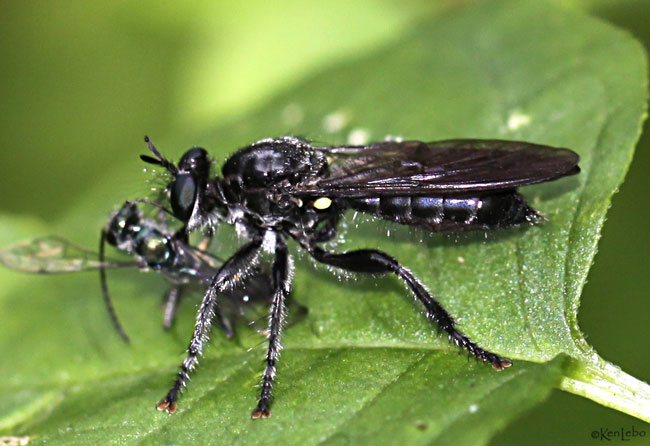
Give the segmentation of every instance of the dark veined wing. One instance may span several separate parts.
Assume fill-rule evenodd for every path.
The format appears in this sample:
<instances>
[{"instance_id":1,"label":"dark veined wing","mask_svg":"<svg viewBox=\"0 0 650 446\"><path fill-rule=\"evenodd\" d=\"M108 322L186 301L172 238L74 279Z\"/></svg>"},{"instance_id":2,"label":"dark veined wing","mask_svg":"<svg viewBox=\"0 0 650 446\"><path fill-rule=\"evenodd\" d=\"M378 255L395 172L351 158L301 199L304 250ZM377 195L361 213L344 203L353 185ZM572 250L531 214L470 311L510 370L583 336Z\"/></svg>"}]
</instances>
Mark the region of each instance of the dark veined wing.
<instances>
[{"instance_id":1,"label":"dark veined wing","mask_svg":"<svg viewBox=\"0 0 650 446\"><path fill-rule=\"evenodd\" d=\"M81 248L62 238L50 236L34 239L0 250L0 264L17 271L30 273L51 274L59 274L75 272L97 270L102 266L97 253ZM103 261L104 268L115 268L139 266L137 262L127 262Z\"/></svg>"},{"instance_id":2,"label":"dark veined wing","mask_svg":"<svg viewBox=\"0 0 650 446\"><path fill-rule=\"evenodd\" d=\"M376 195L415 195L446 194L496 191L549 181L561 177L578 173L579 156L571 150L515 141L458 139L427 143L416 141L394 142L382 142L363 147L314 147L324 153L328 161L328 171L320 177L297 186L296 195L311 195L315 194L345 197L364 197Z\"/></svg>"}]
</instances>

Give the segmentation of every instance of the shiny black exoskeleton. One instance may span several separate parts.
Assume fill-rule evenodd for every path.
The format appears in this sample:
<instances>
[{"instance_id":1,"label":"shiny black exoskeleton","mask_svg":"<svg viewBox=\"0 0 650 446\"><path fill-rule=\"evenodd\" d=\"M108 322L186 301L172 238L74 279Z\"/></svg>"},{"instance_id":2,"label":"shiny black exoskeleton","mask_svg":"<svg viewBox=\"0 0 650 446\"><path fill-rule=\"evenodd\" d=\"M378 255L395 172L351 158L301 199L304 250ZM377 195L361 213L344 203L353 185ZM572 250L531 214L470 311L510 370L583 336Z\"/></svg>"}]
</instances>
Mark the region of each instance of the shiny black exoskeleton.
<instances>
[{"instance_id":1,"label":"shiny black exoskeleton","mask_svg":"<svg viewBox=\"0 0 650 446\"><path fill-rule=\"evenodd\" d=\"M360 147L318 147L291 137L259 141L234 153L224 164L220 176L209 177L210 160L205 149L193 148L182 157L178 167L164 158L146 138L154 157L142 156L143 161L164 166L173 176L168 188L172 212L191 231L201 226L209 229L221 222L235 225L238 235L250 240L226 262L215 276L202 304L186 359L172 388L157 409L175 412L178 396L196 365L214 313L219 306L217 294L229 290L250 273L260 250L265 249L274 255L272 267L272 303L268 333L267 365L262 378L260 398L252 418L270 417L271 392L276 370L285 302L291 286L292 266L287 249L287 239L293 239L317 261L347 271L366 273L394 273L407 285L425 308L427 317L445 331L453 342L499 370L511 366L511 361L480 347L455 328L453 319L413 274L389 255L377 250L360 250L338 253L325 250L318 245L336 236L338 222L347 209L351 209L384 219L433 231L490 230L539 221L540 216L515 189L520 186L544 182L578 173L578 155L569 150L521 142L490 140L451 140L429 143L414 141L387 141Z\"/></svg>"}]
</instances>

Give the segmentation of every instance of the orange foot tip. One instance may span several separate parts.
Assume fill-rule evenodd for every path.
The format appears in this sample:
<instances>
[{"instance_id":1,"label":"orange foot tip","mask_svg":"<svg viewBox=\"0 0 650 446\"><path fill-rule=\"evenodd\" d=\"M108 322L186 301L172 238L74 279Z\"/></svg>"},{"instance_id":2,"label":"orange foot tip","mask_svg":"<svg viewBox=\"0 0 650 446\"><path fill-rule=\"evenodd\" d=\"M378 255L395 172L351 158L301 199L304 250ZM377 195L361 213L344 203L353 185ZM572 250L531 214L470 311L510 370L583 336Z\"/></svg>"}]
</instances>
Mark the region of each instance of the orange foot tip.
<instances>
[{"instance_id":1,"label":"orange foot tip","mask_svg":"<svg viewBox=\"0 0 650 446\"><path fill-rule=\"evenodd\" d=\"M172 414L176 411L177 407L177 403L175 402L171 403L166 399L162 401L155 407L160 411L164 411L170 414Z\"/></svg>"},{"instance_id":2,"label":"orange foot tip","mask_svg":"<svg viewBox=\"0 0 650 446\"><path fill-rule=\"evenodd\" d=\"M253 419L269 418L271 415L271 411L268 409L260 409L258 408L252 412L251 417Z\"/></svg>"},{"instance_id":3,"label":"orange foot tip","mask_svg":"<svg viewBox=\"0 0 650 446\"><path fill-rule=\"evenodd\" d=\"M505 359L503 359L500 363L496 364L492 364L493 368L499 371L501 371L506 368L508 368L512 366L512 361Z\"/></svg>"}]
</instances>

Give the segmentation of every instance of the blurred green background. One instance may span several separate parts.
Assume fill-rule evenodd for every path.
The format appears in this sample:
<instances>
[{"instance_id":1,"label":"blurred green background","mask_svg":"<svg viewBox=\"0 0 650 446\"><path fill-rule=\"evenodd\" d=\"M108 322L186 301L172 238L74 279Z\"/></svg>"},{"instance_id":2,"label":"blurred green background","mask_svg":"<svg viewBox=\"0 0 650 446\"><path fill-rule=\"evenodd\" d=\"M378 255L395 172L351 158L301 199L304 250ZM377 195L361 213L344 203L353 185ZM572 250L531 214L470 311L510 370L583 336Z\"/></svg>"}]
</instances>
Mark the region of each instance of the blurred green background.
<instances>
[{"instance_id":1,"label":"blurred green background","mask_svg":"<svg viewBox=\"0 0 650 446\"><path fill-rule=\"evenodd\" d=\"M146 149L141 139L146 132L156 140L179 141L182 146L161 148L174 159L193 142L191 137L252 110L275 94L327 66L362 55L396 39L422 16L444 8L461 7L468 1L401 1L366 0L351 2L250 1L241 3L198 1L190 4L117 1L91 4L77 0L20 2L2 1L0 52L0 112L0 215L22 216L31 225L53 227L50 232L73 237L77 241L94 240L109 211L125 199L140 196L145 188L141 183L116 181L114 194L97 198L96 225L88 229L64 226L59 220L91 184L116 178L143 178L134 173L142 168L136 157ZM650 220L647 198L650 167L650 128L647 123L626 181L615 197L583 298L579 316L581 328L600 355L639 379L650 380L650 357L646 342L650 316L648 257L650 238L644 224ZM590 432L601 427L650 429L645 423L565 392L555 391L550 399L493 439L494 444L591 443ZM566 7L580 8L626 29L650 48L650 2L646 0L596 1L576 0L565 3ZM9 236L5 234L0 239L6 245ZM133 171L123 173L125 164Z\"/></svg>"}]
</instances>

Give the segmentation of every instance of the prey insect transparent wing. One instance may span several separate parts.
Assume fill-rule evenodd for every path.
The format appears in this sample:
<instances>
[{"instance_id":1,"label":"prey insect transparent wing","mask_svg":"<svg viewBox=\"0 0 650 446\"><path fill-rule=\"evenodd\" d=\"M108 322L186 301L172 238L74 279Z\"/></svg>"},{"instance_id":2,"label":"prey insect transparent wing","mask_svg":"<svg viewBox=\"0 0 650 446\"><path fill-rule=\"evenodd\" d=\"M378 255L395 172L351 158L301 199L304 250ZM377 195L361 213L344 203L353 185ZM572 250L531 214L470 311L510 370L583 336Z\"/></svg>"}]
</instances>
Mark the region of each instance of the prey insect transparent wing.
<instances>
[{"instance_id":1,"label":"prey insect transparent wing","mask_svg":"<svg viewBox=\"0 0 650 446\"><path fill-rule=\"evenodd\" d=\"M313 147L327 158L328 169L322 176L311 178L296 187L291 193L298 196L318 194L334 197L370 197L379 195L446 196L462 193L485 194L548 181L564 176L578 173L578 155L570 150L517 141L460 139L431 142L409 141L399 142L389 141L376 143L368 146L336 147Z\"/></svg>"},{"instance_id":2,"label":"prey insect transparent wing","mask_svg":"<svg viewBox=\"0 0 650 446\"><path fill-rule=\"evenodd\" d=\"M0 263L6 267L21 272L44 274L60 274L98 270L102 268L120 268L141 266L137 261L117 261L108 259L100 261L97 253L78 246L68 240L54 236L44 236L14 245L0 250Z\"/></svg>"}]
</instances>

